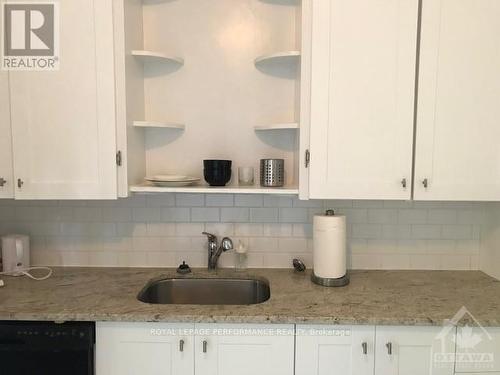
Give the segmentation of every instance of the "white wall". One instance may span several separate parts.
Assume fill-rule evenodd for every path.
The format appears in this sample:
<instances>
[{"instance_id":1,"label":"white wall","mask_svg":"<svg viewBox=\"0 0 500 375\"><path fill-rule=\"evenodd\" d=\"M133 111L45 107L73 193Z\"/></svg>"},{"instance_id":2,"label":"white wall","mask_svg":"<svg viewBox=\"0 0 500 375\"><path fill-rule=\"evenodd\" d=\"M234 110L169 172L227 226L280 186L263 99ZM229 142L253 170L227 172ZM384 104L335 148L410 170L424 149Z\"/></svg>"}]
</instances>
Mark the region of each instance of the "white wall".
<instances>
[{"instance_id":1,"label":"white wall","mask_svg":"<svg viewBox=\"0 0 500 375\"><path fill-rule=\"evenodd\" d=\"M500 279L500 203L495 203L490 205L486 211L486 224L483 229L483 233L481 237L480 266L481 270L496 278Z\"/></svg>"},{"instance_id":2,"label":"white wall","mask_svg":"<svg viewBox=\"0 0 500 375\"><path fill-rule=\"evenodd\" d=\"M481 235L487 205L478 203L402 202L380 201L300 201L295 197L286 196L191 194L166 194L162 195L137 195L132 198L115 201L20 201L0 200L0 235L8 233L26 233L32 236L32 262L37 265L120 266L176 266L184 259L192 266L206 266L206 238L200 234L203 230L232 237L236 244L240 240L249 246L250 267L289 267L294 257L303 258L310 267L312 254L311 228L312 216L330 207L347 215L349 249L352 269L479 269L479 252ZM222 266L232 266L235 255L227 253L221 256Z\"/></svg>"}]
</instances>

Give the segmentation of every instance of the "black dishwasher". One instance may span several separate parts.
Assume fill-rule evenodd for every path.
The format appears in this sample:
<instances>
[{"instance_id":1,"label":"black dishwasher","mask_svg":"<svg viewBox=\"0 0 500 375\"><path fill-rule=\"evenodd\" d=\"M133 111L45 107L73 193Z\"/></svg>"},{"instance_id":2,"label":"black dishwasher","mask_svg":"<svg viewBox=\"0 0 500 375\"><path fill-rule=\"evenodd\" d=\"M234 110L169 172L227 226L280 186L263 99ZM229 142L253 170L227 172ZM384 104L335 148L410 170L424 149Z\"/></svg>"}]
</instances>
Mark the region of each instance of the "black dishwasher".
<instances>
[{"instance_id":1,"label":"black dishwasher","mask_svg":"<svg viewBox=\"0 0 500 375\"><path fill-rule=\"evenodd\" d=\"M51 322L2 321L0 325L0 374L5 375L91 375L95 374L95 322L68 322L59 324Z\"/></svg>"}]
</instances>

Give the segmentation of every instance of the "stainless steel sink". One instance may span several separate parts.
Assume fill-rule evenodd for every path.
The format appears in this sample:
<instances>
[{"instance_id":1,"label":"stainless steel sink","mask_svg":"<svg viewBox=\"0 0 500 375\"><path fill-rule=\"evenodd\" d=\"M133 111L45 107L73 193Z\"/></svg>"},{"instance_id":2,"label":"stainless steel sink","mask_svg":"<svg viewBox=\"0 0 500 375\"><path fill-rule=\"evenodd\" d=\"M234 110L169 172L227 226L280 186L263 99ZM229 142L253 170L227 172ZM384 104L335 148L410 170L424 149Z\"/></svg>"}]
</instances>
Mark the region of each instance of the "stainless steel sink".
<instances>
[{"instance_id":1,"label":"stainless steel sink","mask_svg":"<svg viewBox=\"0 0 500 375\"><path fill-rule=\"evenodd\" d=\"M142 302L154 304L188 304L211 305L241 305L258 304L267 301L270 297L270 290L269 283L264 279L242 279L220 278L167 278L150 281L142 290L137 297Z\"/></svg>"}]
</instances>

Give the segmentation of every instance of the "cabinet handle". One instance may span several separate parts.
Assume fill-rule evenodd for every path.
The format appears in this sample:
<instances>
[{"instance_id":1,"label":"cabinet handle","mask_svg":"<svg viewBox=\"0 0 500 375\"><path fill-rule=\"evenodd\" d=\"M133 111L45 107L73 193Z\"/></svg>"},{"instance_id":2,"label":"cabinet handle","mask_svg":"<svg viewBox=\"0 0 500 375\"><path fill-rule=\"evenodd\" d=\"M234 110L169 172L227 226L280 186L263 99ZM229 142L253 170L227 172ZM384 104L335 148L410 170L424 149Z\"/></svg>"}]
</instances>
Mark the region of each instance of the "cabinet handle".
<instances>
[{"instance_id":1,"label":"cabinet handle","mask_svg":"<svg viewBox=\"0 0 500 375\"><path fill-rule=\"evenodd\" d=\"M388 353L388 355L390 355L391 357L392 353L392 343L390 342L389 341L386 345Z\"/></svg>"},{"instance_id":2,"label":"cabinet handle","mask_svg":"<svg viewBox=\"0 0 500 375\"><path fill-rule=\"evenodd\" d=\"M206 340L204 341L203 342L203 353L207 353L207 348L208 344Z\"/></svg>"},{"instance_id":3,"label":"cabinet handle","mask_svg":"<svg viewBox=\"0 0 500 375\"><path fill-rule=\"evenodd\" d=\"M407 187L407 179L405 178L404 177L401 181L401 183L402 187L406 189Z\"/></svg>"},{"instance_id":4,"label":"cabinet handle","mask_svg":"<svg viewBox=\"0 0 500 375\"><path fill-rule=\"evenodd\" d=\"M366 355L368 354L368 347L366 342L364 342L360 345L362 345L363 354Z\"/></svg>"},{"instance_id":5,"label":"cabinet handle","mask_svg":"<svg viewBox=\"0 0 500 375\"><path fill-rule=\"evenodd\" d=\"M185 344L184 340L181 339L179 342L179 351L182 352L183 352L184 348L184 342Z\"/></svg>"},{"instance_id":6,"label":"cabinet handle","mask_svg":"<svg viewBox=\"0 0 500 375\"><path fill-rule=\"evenodd\" d=\"M22 188L22 187L24 183L24 181L19 178L18 177L17 184L18 188Z\"/></svg>"},{"instance_id":7,"label":"cabinet handle","mask_svg":"<svg viewBox=\"0 0 500 375\"><path fill-rule=\"evenodd\" d=\"M0 187L4 187L4 185L8 182L2 177L0 177Z\"/></svg>"},{"instance_id":8,"label":"cabinet handle","mask_svg":"<svg viewBox=\"0 0 500 375\"><path fill-rule=\"evenodd\" d=\"M422 182L422 185L425 186L423 187L427 189L428 187L428 180L426 177Z\"/></svg>"}]
</instances>

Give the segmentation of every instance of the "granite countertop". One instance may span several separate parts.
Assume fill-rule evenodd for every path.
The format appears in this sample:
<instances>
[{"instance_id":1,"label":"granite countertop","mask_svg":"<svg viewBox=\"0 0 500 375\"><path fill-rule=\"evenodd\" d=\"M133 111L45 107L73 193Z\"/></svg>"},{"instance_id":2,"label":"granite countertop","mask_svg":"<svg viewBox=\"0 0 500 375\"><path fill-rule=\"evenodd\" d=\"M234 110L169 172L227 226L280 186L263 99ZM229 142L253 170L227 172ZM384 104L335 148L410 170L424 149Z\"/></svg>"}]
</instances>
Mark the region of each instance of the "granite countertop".
<instances>
[{"instance_id":1,"label":"granite countertop","mask_svg":"<svg viewBox=\"0 0 500 375\"><path fill-rule=\"evenodd\" d=\"M311 284L309 273L298 274L286 269L254 269L243 272L220 270L215 274L196 268L190 277L239 277L254 276L268 279L271 286L271 298L265 303L247 306L189 305L153 305L140 302L135 297L149 279L161 276L177 276L173 269L133 268L54 268L54 275L46 281L34 281L24 277L4 277L5 286L0 289L0 320L95 321L110 321L262 323L372 324L387 325L442 325L445 319L451 319L462 306L466 307L483 326L500 326L500 281L478 271L351 271L351 285L341 288L327 288Z\"/></svg>"}]
</instances>

